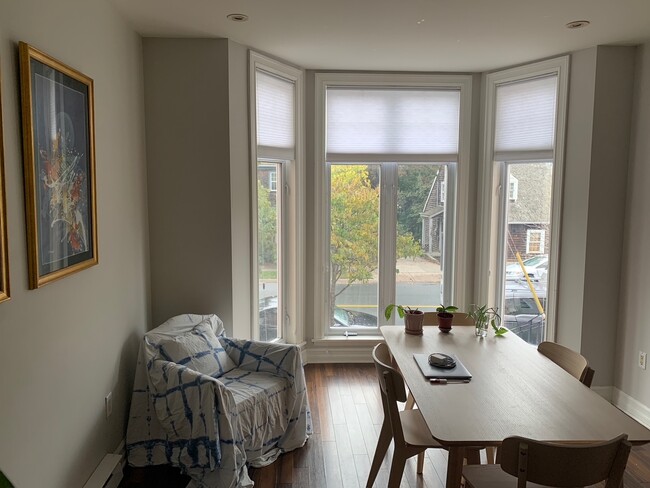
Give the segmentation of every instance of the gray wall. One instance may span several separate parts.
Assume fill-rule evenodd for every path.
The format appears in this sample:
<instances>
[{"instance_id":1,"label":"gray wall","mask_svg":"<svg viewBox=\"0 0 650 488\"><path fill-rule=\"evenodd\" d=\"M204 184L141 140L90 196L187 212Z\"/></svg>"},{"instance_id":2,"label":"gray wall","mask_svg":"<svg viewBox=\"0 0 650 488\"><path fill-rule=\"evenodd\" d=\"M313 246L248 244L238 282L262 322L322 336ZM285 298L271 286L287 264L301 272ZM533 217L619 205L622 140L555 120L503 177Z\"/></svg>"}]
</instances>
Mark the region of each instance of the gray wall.
<instances>
[{"instance_id":1,"label":"gray wall","mask_svg":"<svg viewBox=\"0 0 650 488\"><path fill-rule=\"evenodd\" d=\"M0 467L18 487L72 488L82 486L105 454L116 449L123 438L138 341L148 326L148 252L141 41L106 1L60 0L53 2L24 0L0 2L0 48L8 221L11 300L0 305ZM95 79L96 160L99 264L36 290L28 290L23 187L17 42L23 40ZM113 415L106 420L103 397L113 391Z\"/></svg>"},{"instance_id":2,"label":"gray wall","mask_svg":"<svg viewBox=\"0 0 650 488\"><path fill-rule=\"evenodd\" d=\"M250 172L248 110L248 49L227 39L166 39L150 38L144 40L145 105L149 195L152 313L154 324L158 324L172 316L184 313L217 313L223 321L229 334L241 338L250 338L251 249L250 244Z\"/></svg>"},{"instance_id":3,"label":"gray wall","mask_svg":"<svg viewBox=\"0 0 650 488\"><path fill-rule=\"evenodd\" d=\"M625 195L634 68L634 47L599 46L572 54L571 66L562 224L557 331L557 341L585 354L596 372L594 385L613 385L623 225L625 214Z\"/></svg>"},{"instance_id":4,"label":"gray wall","mask_svg":"<svg viewBox=\"0 0 650 488\"><path fill-rule=\"evenodd\" d=\"M650 195L648 189L650 185L650 129L650 42L638 48L636 58L635 84L633 89L634 101L631 135L631 143L624 238L619 316L616 371L614 386L650 408L650 370L642 370L637 365L639 351L650 352L650 320L646 308L650 300Z\"/></svg>"}]
</instances>

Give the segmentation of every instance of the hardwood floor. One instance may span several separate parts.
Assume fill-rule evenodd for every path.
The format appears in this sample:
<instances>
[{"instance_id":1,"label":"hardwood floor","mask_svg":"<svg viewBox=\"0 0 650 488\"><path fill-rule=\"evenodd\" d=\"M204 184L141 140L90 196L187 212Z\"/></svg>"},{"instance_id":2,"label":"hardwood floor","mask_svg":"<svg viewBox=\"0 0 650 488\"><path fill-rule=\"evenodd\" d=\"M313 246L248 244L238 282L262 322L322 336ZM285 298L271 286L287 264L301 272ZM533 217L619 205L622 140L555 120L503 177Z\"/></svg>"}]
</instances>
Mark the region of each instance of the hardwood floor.
<instances>
[{"instance_id":1,"label":"hardwood floor","mask_svg":"<svg viewBox=\"0 0 650 488\"><path fill-rule=\"evenodd\" d=\"M272 465L258 469L250 468L249 473L257 488L316 488L365 487L368 473L383 416L374 364L313 364L305 367L314 427L314 434L303 448L283 455ZM445 479L447 454L444 450L430 448L427 452L423 476L416 476L416 458L408 459L401 487L408 488L443 488ZM121 487L126 488L184 488L189 480L173 468L161 467L155 468L127 469ZM624 486L628 488L650 488L650 447L633 447L625 475ZM374 486L383 488L387 485L390 460L392 456L392 448L385 459Z\"/></svg>"}]
</instances>

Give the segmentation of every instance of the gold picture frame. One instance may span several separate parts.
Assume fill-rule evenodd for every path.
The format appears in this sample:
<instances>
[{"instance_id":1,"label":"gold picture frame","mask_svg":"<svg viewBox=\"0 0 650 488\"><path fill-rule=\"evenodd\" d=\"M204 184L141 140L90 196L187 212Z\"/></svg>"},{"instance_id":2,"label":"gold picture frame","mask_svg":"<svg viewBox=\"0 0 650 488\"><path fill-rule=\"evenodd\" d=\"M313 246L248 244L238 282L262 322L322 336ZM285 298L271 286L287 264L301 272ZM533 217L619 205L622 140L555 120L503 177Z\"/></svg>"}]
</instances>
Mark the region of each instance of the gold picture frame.
<instances>
[{"instance_id":1,"label":"gold picture frame","mask_svg":"<svg viewBox=\"0 0 650 488\"><path fill-rule=\"evenodd\" d=\"M0 81L0 302L9 300L10 296L9 273L8 246L7 229L6 206L5 179L4 174L4 156L3 135L1 91L2 87L1 78Z\"/></svg>"},{"instance_id":2,"label":"gold picture frame","mask_svg":"<svg viewBox=\"0 0 650 488\"><path fill-rule=\"evenodd\" d=\"M93 80L85 75L21 41L19 45L23 132L25 188L29 276L29 288L34 289L94 265L98 263L97 242Z\"/></svg>"}]
</instances>

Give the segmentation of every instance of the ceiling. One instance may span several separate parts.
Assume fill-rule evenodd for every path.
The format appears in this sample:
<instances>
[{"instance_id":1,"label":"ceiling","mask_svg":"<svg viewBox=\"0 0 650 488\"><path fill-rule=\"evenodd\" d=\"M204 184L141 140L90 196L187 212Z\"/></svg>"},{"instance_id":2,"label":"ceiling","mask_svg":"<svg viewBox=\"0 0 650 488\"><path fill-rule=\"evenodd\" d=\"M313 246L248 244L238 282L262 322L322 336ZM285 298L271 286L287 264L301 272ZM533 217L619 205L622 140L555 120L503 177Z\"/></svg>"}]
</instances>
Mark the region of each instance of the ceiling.
<instances>
[{"instance_id":1,"label":"ceiling","mask_svg":"<svg viewBox=\"0 0 650 488\"><path fill-rule=\"evenodd\" d=\"M602 44L636 44L650 39L650 0L313 0L110 0L138 32L146 37L218 37L227 38L308 69L392 70L400 71L486 71ZM569 30L564 25L574 20L589 20L592 24L584 28ZM249 21L241 23L230 21L225 16L233 12L249 15Z\"/></svg>"}]
</instances>

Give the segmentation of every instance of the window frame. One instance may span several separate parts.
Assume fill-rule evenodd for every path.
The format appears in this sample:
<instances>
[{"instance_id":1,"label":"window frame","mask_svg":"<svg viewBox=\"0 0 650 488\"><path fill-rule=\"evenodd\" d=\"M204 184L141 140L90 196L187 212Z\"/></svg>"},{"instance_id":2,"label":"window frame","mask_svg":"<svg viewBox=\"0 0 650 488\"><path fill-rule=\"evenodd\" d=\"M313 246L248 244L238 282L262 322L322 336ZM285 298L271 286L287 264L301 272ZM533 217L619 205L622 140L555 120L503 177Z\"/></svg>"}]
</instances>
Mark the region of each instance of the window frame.
<instances>
[{"instance_id":1,"label":"window frame","mask_svg":"<svg viewBox=\"0 0 650 488\"><path fill-rule=\"evenodd\" d=\"M485 106L483 111L482 152L479 164L479 208L477 232L478 247L477 262L477 301L481 303L500 303L503 297L498 285L505 279L504 255L501 250L499 233L504 236L504 224L499 217L505 189L502 175L506 164L495 160L494 141L495 135L496 91L497 85L551 75L557 75L557 89L553 157L552 162L553 166L550 256L552 256L548 272L548 283L546 303L546 340L554 340L556 332L558 265L560 258L560 242L566 123L569 69L569 55L555 58L518 67L494 72L483 76Z\"/></svg>"},{"instance_id":2,"label":"window frame","mask_svg":"<svg viewBox=\"0 0 650 488\"><path fill-rule=\"evenodd\" d=\"M278 283L284 290L283 299L279 299L278 317L282 316L282 334L275 340L279 342L300 343L304 341L304 322L305 204L304 131L304 75L303 71L251 50L249 54L249 105L250 137L250 183L251 205L251 338L259 340L259 281L257 261L258 257L257 207L258 203L257 186L257 161L266 159L258 155L257 137L256 72L260 70L294 83L294 120L295 160L274 160L281 163L282 171L281 177L282 187L277 189L276 193L283 201L280 227L282 234L281 264L283 269L278 271L283 283Z\"/></svg>"},{"instance_id":3,"label":"window frame","mask_svg":"<svg viewBox=\"0 0 650 488\"><path fill-rule=\"evenodd\" d=\"M444 299L465 306L466 297L471 291L469 280L455 279L459 276L466 276L468 263L468 255L471 251L468 241L468 225L470 166L470 137L472 102L472 75L424 75L402 74L336 73L315 73L314 172L315 185L314 200L315 215L314 304L314 314L313 337L319 339L329 336L327 293L328 287L327 281L329 266L328 238L329 208L329 173L326 158L326 95L328 87L342 86L369 87L406 87L451 88L458 89L460 93L459 130L457 169L457 193L447 192L449 197L455 197L455 212L452 216L456 224L453 258L449 275L452 283L448 284L449 296ZM379 294L379 303L391 303L395 294L394 286L380 287ZM378 313L378 327L386 323L382 313ZM373 329L376 335L380 334L378 329ZM385 254L389 254L391 250L385 249ZM463 194L464 198L456 197Z\"/></svg>"},{"instance_id":4,"label":"window frame","mask_svg":"<svg viewBox=\"0 0 650 488\"><path fill-rule=\"evenodd\" d=\"M545 236L545 230L541 229L527 229L526 250L526 254L544 254L545 244L544 246ZM539 235L539 240L538 244L540 249L536 251L531 251L530 245L531 243L531 235Z\"/></svg>"}]
</instances>

